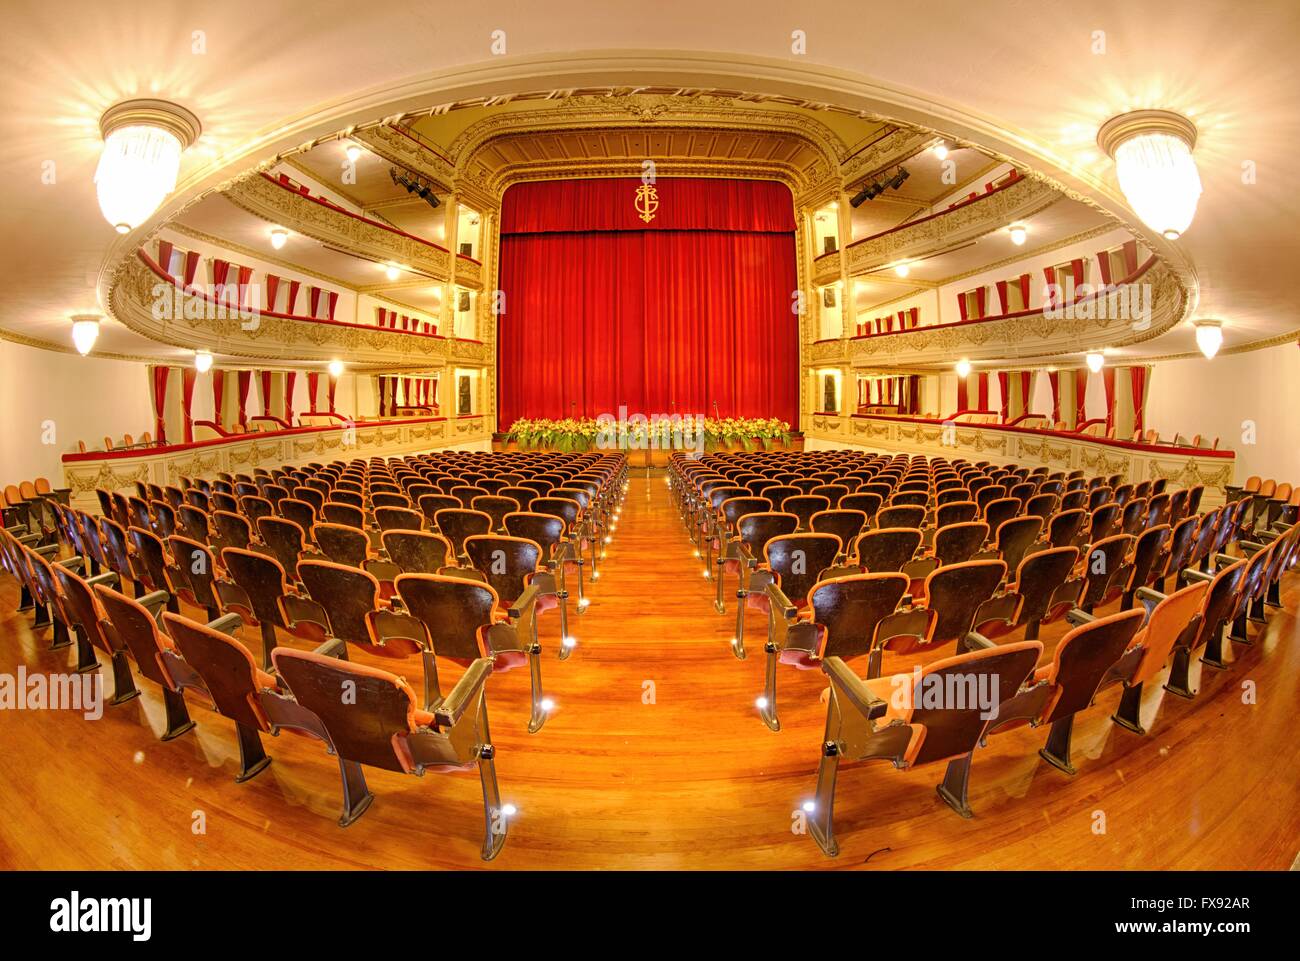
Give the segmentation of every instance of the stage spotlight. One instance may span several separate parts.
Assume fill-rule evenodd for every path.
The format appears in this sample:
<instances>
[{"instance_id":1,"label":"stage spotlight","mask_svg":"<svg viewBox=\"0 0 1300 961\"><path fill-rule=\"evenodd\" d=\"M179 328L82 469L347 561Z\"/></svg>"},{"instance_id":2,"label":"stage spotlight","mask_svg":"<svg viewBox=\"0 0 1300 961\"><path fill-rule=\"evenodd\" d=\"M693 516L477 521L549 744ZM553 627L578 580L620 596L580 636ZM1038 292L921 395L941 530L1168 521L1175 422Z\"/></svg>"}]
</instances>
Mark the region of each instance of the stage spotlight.
<instances>
[{"instance_id":1,"label":"stage spotlight","mask_svg":"<svg viewBox=\"0 0 1300 961\"><path fill-rule=\"evenodd\" d=\"M898 171L895 175L886 185L888 188L897 190L911 175L905 168L900 167Z\"/></svg>"}]
</instances>

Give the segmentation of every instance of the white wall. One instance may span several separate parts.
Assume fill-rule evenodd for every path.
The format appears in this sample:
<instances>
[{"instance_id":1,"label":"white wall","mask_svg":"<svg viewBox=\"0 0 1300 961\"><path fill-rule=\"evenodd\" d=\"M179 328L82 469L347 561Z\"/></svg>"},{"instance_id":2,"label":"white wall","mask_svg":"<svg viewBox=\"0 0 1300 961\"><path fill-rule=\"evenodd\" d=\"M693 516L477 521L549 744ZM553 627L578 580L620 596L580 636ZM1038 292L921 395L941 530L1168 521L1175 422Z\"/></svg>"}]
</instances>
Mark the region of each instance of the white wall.
<instances>
[{"instance_id":1,"label":"white wall","mask_svg":"<svg viewBox=\"0 0 1300 961\"><path fill-rule=\"evenodd\" d=\"M85 441L89 449L102 448L103 436L110 435L119 441L124 432L137 437L145 431L152 432L154 419L150 401L148 369L146 364L59 353L0 341L0 438L0 486L42 476L62 487L61 454L76 451L78 438ZM47 434L47 422L54 435Z\"/></svg>"},{"instance_id":2,"label":"white wall","mask_svg":"<svg viewBox=\"0 0 1300 961\"><path fill-rule=\"evenodd\" d=\"M1145 416L1146 427L1158 430L1162 438L1172 438L1176 431L1190 437L1198 433L1220 439L1220 447L1237 451L1236 481L1240 482L1255 474L1295 483L1300 481L1300 349L1294 343L1233 355L1221 355L1210 362L1201 358L1163 362L1153 365Z\"/></svg>"}]
</instances>

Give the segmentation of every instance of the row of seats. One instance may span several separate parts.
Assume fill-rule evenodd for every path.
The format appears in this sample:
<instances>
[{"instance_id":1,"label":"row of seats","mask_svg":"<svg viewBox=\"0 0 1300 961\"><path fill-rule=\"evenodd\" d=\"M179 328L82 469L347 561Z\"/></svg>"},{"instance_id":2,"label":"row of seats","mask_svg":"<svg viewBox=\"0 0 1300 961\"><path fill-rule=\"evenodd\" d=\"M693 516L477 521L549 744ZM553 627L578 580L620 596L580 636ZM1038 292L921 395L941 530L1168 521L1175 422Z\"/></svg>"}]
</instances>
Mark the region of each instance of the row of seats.
<instances>
[{"instance_id":1,"label":"row of seats","mask_svg":"<svg viewBox=\"0 0 1300 961\"><path fill-rule=\"evenodd\" d=\"M811 831L827 855L837 853L831 814L839 763L888 758L901 768L948 761L939 795L962 816L971 817L967 796L973 750L991 734L1026 724L1051 726L1043 759L1071 775L1070 738L1074 716L1112 683L1124 687L1114 722L1140 735L1142 686L1168 668L1168 691L1190 698L1193 661L1223 669L1225 627L1232 642L1249 644L1248 622L1262 623L1266 604L1280 606L1280 578L1300 558L1300 528L1295 516L1251 515L1248 499L1198 514L1202 488L1166 491L1162 482L1121 483L1122 478L902 455L823 451L706 455L702 458L673 457L669 480L684 523L717 583L716 608L723 612L723 576L737 577L736 657L744 658L744 609L756 609L768 615L766 689L757 702L762 721L777 731L776 682L779 665L824 672L830 680L829 713ZM915 677L885 670L885 657L944 654ZM1041 626L1064 618L1071 627L1046 661L1038 636ZM992 703L981 706L930 693L997 691ZM865 678L847 663L865 657Z\"/></svg>"},{"instance_id":2,"label":"row of seats","mask_svg":"<svg viewBox=\"0 0 1300 961\"><path fill-rule=\"evenodd\" d=\"M1274 479L1251 475L1241 487L1231 485L1224 487L1228 502L1245 500L1250 502L1249 513L1250 523L1269 527L1278 522L1289 524L1300 518L1300 483L1279 482Z\"/></svg>"},{"instance_id":3,"label":"row of seats","mask_svg":"<svg viewBox=\"0 0 1300 961\"><path fill-rule=\"evenodd\" d=\"M27 527L33 517L39 517L45 514L45 501L54 500L64 504L68 504L71 492L70 488L54 488L46 477L39 477L34 480L25 480L18 484L7 484L0 493L0 515L6 528L16 526Z\"/></svg>"},{"instance_id":4,"label":"row of seats","mask_svg":"<svg viewBox=\"0 0 1300 961\"><path fill-rule=\"evenodd\" d=\"M568 579L602 555L615 529L627 483L623 455L449 452L397 459L314 464L205 480L184 478L176 488L144 484L133 496L101 490L102 517L52 502L53 524L7 527L0 543L0 564L21 583L20 609L32 609L34 629L52 629L52 648L75 647L78 671L98 670L97 652L107 658L114 675L114 705L138 696L130 665L164 692L167 741L192 729L184 692L197 693L236 724L241 760L238 782L254 777L269 764L259 735L288 730L320 739L339 757L343 795L342 826L352 823L373 801L361 769L366 765L409 773L480 768L486 826L481 855L492 859L504 845L506 815L501 805L487 720L486 685L491 673L527 665L533 690L529 732L540 730L550 703L542 691L537 617L556 609L564 622ZM424 688L418 693L398 674L348 660L349 647L390 659L421 658ZM260 661L236 635L244 623L259 629L263 643ZM465 669L449 692L439 686L439 658ZM337 694L344 682L355 685L355 703L343 704ZM574 643L564 625L558 655L566 659ZM276 631L311 645L309 651L281 643Z\"/></svg>"}]
</instances>

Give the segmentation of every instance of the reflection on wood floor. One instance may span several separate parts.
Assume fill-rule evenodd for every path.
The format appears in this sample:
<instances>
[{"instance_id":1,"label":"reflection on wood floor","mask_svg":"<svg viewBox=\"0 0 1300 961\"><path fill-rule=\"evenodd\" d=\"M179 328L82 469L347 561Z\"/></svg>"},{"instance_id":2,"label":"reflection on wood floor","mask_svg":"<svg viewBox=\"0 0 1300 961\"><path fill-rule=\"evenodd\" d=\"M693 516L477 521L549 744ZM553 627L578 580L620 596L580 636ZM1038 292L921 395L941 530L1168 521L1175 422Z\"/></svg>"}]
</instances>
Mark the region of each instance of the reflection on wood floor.
<instances>
[{"instance_id":1,"label":"reflection on wood floor","mask_svg":"<svg viewBox=\"0 0 1300 961\"><path fill-rule=\"evenodd\" d=\"M1295 617L1300 579L1287 575L1285 606L1227 672L1205 671L1195 701L1167 696L1159 683L1148 684L1143 716L1151 733L1139 738L1111 724L1120 689L1111 688L1075 724L1075 778L1067 777L1038 758L1046 730L1021 729L1000 735L975 756L970 796L975 818L960 819L934 793L943 767L900 773L884 762L843 768L835 808L840 857L825 858L810 837L794 832L799 804L812 795L825 716L823 674L781 669L779 692L783 730L772 734L760 721L753 703L763 687L762 616L751 614L749 659L733 658L734 596L722 617L661 479L637 474L587 613L572 620L580 645L568 661L558 662L554 616L543 618L544 677L556 710L538 735L526 734L530 680L523 669L490 678L488 698L503 798L518 807L507 844L490 869L649 868L1288 868L1300 844L1300 740L1293 735L1300 694L1300 639ZM195 730L162 744L163 708L157 687L140 680L144 695L89 722L73 712L0 712L0 776L11 798L0 824L0 865L7 868L96 869L480 868L481 798L476 771L414 777L366 769L375 803L355 825L340 829L338 768L318 742L288 734L265 741L274 763L253 781L237 786L238 754L233 724L190 699ZM65 671L72 655L47 652L48 634L32 636L29 615L13 615L16 586L1 582L0 671ZM1257 703L1243 703L1243 682L1254 682ZM1064 631L1055 624L1043 638L1049 650ZM911 670L911 660L896 658L885 671ZM244 639L257 651L257 632L245 628ZM420 666L413 659L405 674L416 682Z\"/></svg>"}]
</instances>

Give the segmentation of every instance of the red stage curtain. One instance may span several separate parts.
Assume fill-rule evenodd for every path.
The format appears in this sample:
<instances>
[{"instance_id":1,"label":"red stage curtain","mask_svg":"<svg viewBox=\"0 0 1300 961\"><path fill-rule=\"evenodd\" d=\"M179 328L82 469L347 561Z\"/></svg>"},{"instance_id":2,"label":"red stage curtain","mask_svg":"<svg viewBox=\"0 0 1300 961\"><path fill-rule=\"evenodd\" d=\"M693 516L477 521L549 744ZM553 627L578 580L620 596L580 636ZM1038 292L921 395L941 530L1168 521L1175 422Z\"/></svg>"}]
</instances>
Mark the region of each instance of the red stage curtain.
<instances>
[{"instance_id":1,"label":"red stage curtain","mask_svg":"<svg viewBox=\"0 0 1300 961\"><path fill-rule=\"evenodd\" d=\"M192 401L197 371L192 367L182 367L182 402L184 433L184 442L189 443L193 441Z\"/></svg>"},{"instance_id":2,"label":"red stage curtain","mask_svg":"<svg viewBox=\"0 0 1300 961\"><path fill-rule=\"evenodd\" d=\"M661 180L657 185L660 207L649 226L637 218L633 200L640 180L523 183L507 190L503 212L500 277L507 311L500 316L499 426L506 428L517 418L616 415L623 404L629 412L778 417L798 427L798 321L790 309L796 281L792 202L787 188L773 183L723 180Z\"/></svg>"},{"instance_id":3,"label":"red stage curtain","mask_svg":"<svg viewBox=\"0 0 1300 961\"><path fill-rule=\"evenodd\" d=\"M309 397L309 413L315 413L317 409L317 395L319 384L320 373L317 371L309 371L306 375Z\"/></svg>"},{"instance_id":4,"label":"red stage curtain","mask_svg":"<svg viewBox=\"0 0 1300 961\"><path fill-rule=\"evenodd\" d=\"M291 371L285 374L284 408L285 410L284 419L290 427L294 426L294 390L296 382L297 372Z\"/></svg>"},{"instance_id":5,"label":"red stage curtain","mask_svg":"<svg viewBox=\"0 0 1300 961\"><path fill-rule=\"evenodd\" d=\"M163 366L151 366L151 371L155 417L155 438L159 444L167 443L165 423L165 403L167 392L168 379L170 368Z\"/></svg>"},{"instance_id":6,"label":"red stage curtain","mask_svg":"<svg viewBox=\"0 0 1300 961\"><path fill-rule=\"evenodd\" d=\"M248 294L252 273L252 267L240 266L238 272L237 280L238 288L238 303L241 308L246 308L251 306L248 302Z\"/></svg>"},{"instance_id":7,"label":"red stage curtain","mask_svg":"<svg viewBox=\"0 0 1300 961\"><path fill-rule=\"evenodd\" d=\"M237 374L237 383L239 403L239 423L246 428L248 419L247 408L247 402L251 385L251 370L239 370Z\"/></svg>"},{"instance_id":8,"label":"red stage curtain","mask_svg":"<svg viewBox=\"0 0 1300 961\"><path fill-rule=\"evenodd\" d=\"M659 205L650 222L644 222L635 200L641 180L624 178L601 178L519 183L506 190L502 203L501 234L601 231L731 231L791 233L796 229L791 195L786 187L773 181L696 178L660 178L654 185Z\"/></svg>"},{"instance_id":9,"label":"red stage curtain","mask_svg":"<svg viewBox=\"0 0 1300 961\"><path fill-rule=\"evenodd\" d=\"M265 310L271 311L275 311L276 296L280 279L277 275L271 274L266 274L266 297Z\"/></svg>"},{"instance_id":10,"label":"red stage curtain","mask_svg":"<svg viewBox=\"0 0 1300 961\"><path fill-rule=\"evenodd\" d=\"M214 405L214 422L220 427L223 423L223 405L225 372L220 369L212 369L212 382Z\"/></svg>"}]
</instances>

